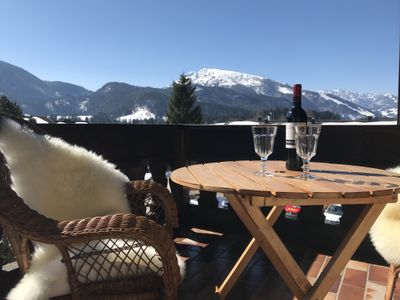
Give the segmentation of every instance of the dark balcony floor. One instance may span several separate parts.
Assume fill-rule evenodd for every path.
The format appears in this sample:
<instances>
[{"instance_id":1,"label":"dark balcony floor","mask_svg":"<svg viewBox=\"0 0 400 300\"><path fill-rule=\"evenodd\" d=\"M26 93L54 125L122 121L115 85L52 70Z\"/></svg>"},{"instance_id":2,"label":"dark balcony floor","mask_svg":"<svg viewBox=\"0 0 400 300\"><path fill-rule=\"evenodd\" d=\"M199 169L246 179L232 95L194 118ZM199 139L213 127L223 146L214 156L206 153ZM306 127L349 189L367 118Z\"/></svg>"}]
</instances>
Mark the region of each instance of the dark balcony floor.
<instances>
[{"instance_id":1,"label":"dark balcony floor","mask_svg":"<svg viewBox=\"0 0 400 300\"><path fill-rule=\"evenodd\" d=\"M179 299L186 300L213 300L219 299L214 292L215 286L221 284L227 274L250 240L248 236L229 233L222 236L194 233L190 231L186 231L181 234L197 242L208 244L208 246L201 245L176 245L181 256L188 257L187 264L187 273L184 281L179 290ZM352 260L347 265L340 277L331 288L325 299L351 300L366 299L383 299L386 287L387 267ZM263 252L259 250L253 258L235 286L227 297L226 300L290 299L294 298ZM330 257L302 247L298 245L288 245L289 250L305 273L312 284L326 265ZM394 299L400 299L400 281L396 286Z\"/></svg>"},{"instance_id":2,"label":"dark balcony floor","mask_svg":"<svg viewBox=\"0 0 400 300\"><path fill-rule=\"evenodd\" d=\"M215 300L220 298L214 293L215 286L221 284L223 280L240 255L250 239L248 235L228 233L221 236L207 233L197 232L190 230L184 230L178 233L176 241L178 251L182 257L187 258L186 262L187 266L185 279L179 288L179 300ZM226 299L230 300L287 299L293 299L293 296L264 254L259 250L253 258L239 280ZM332 287L325 299L351 300L364 299L383 299L386 283L387 267L356 261L350 261L346 268ZM314 282L331 257L319 254L312 250L304 248L298 245L287 245L290 251L311 282ZM4 298L10 288L20 279L18 269L10 272L1 271L0 276L0 299ZM394 299L400 300L400 281L396 287Z\"/></svg>"}]
</instances>

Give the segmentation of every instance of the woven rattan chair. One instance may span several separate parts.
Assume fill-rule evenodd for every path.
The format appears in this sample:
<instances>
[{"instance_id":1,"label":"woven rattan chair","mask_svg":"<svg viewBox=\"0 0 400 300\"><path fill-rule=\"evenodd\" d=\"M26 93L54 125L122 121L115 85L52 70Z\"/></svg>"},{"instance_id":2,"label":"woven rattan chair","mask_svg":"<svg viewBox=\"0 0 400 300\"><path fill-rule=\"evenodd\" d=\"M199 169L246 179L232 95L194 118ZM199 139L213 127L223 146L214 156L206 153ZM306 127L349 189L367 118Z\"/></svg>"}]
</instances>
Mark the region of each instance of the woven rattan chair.
<instances>
[{"instance_id":1,"label":"woven rattan chair","mask_svg":"<svg viewBox=\"0 0 400 300\"><path fill-rule=\"evenodd\" d=\"M0 182L0 220L15 250L21 252L16 255L22 257L24 264L29 265L28 256L27 240L55 245L61 253L67 269L72 299L119 299L177 299L177 287L181 279L174 246L168 232L160 225L146 217L129 214L119 214L69 221L57 221L46 217L29 208L15 193L8 185ZM146 250L149 246L154 248L157 254L152 257L147 257ZM162 265L153 261L161 259Z\"/></svg>"},{"instance_id":2,"label":"woven rattan chair","mask_svg":"<svg viewBox=\"0 0 400 300\"><path fill-rule=\"evenodd\" d=\"M22 272L29 270L32 248L29 241L54 245L59 249L68 273L68 279L71 290L71 299L177 299L177 287L181 280L180 270L177 261L175 248L171 238L173 228L177 227L177 215L175 203L169 191L163 186L153 181L132 181L126 184L126 196L131 207L132 214L117 214L77 220L55 220L42 215L27 206L23 201L10 187L10 176L4 156L0 153L0 222L12 246L14 254ZM22 122L39 134L37 127Z\"/></svg>"}]
</instances>

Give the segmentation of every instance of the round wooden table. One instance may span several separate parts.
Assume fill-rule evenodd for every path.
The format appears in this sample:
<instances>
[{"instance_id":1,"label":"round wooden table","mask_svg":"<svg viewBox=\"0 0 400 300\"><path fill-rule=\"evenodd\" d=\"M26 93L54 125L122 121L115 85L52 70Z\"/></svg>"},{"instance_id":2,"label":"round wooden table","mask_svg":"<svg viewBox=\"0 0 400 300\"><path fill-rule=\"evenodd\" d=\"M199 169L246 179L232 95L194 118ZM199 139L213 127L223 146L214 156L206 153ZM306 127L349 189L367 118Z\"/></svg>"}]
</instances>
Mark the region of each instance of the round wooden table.
<instances>
[{"instance_id":1,"label":"round wooden table","mask_svg":"<svg viewBox=\"0 0 400 300\"><path fill-rule=\"evenodd\" d=\"M301 172L287 171L283 161L269 161L267 165L269 171L273 171L276 175L271 177L261 177L254 174L260 169L260 161L227 161L215 163L199 164L181 168L172 172L171 179L185 188L224 193L230 204L249 231L254 237L222 284L215 289L222 299L227 295L258 248L261 247L294 295L300 299L323 299L338 276L352 256L387 203L396 202L400 187L400 174L372 168L348 165L310 162L310 173L319 179L311 181L297 178ZM286 205L327 205L329 204L340 204L344 205L361 204L365 206L362 212L339 246L329 263L315 283L311 285L302 271L272 227ZM270 213L266 218L259 208L265 206L272 206Z\"/></svg>"}]
</instances>

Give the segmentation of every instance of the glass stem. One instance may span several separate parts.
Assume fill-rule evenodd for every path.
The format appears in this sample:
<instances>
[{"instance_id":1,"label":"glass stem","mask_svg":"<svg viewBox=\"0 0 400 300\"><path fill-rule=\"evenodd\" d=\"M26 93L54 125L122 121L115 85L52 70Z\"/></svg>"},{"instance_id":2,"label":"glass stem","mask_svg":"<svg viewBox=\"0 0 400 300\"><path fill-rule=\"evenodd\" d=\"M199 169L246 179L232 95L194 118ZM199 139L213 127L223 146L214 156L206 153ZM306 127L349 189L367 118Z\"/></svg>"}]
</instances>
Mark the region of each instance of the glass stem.
<instances>
[{"instance_id":1,"label":"glass stem","mask_svg":"<svg viewBox=\"0 0 400 300\"><path fill-rule=\"evenodd\" d=\"M262 176L266 176L267 174L267 159L266 157L262 157L261 160L261 170Z\"/></svg>"},{"instance_id":2,"label":"glass stem","mask_svg":"<svg viewBox=\"0 0 400 300\"><path fill-rule=\"evenodd\" d=\"M303 167L302 165L303 171L303 179L306 180L308 179L309 173L309 161L308 159L304 159L303 162Z\"/></svg>"}]
</instances>

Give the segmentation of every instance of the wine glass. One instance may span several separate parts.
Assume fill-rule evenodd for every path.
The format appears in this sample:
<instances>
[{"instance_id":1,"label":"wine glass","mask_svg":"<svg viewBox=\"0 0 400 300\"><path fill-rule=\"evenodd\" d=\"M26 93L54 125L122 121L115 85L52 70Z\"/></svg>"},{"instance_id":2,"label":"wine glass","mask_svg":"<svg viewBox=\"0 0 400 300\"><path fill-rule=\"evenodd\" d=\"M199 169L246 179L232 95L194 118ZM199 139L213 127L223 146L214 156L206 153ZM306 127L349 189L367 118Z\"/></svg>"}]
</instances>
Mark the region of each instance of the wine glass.
<instances>
[{"instance_id":1,"label":"wine glass","mask_svg":"<svg viewBox=\"0 0 400 300\"><path fill-rule=\"evenodd\" d=\"M271 125L256 125L252 127L253 139L255 152L260 156L261 160L261 167L260 171L255 174L261 176L273 176L273 173L267 171L267 167L266 163L269 156L273 151L274 143L275 138L277 130L277 126Z\"/></svg>"},{"instance_id":2,"label":"wine glass","mask_svg":"<svg viewBox=\"0 0 400 300\"><path fill-rule=\"evenodd\" d=\"M307 126L305 125L295 125L295 139L296 151L298 155L302 158L303 162L302 170L303 168L303 174L299 178L306 180L314 180L317 178L314 176L309 174L309 163L311 158L315 156L317 149L318 140L321 130L321 125L313 124Z\"/></svg>"}]
</instances>

